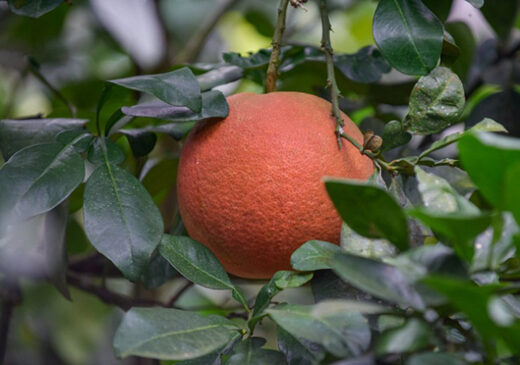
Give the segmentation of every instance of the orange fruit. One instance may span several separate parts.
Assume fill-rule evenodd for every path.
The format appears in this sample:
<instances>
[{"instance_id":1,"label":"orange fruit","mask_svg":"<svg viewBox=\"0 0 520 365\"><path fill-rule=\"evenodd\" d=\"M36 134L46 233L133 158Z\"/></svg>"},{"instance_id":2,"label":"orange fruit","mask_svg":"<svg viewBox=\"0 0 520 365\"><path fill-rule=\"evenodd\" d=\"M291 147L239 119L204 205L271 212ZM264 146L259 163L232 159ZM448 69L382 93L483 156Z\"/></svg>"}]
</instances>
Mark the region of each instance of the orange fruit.
<instances>
[{"instance_id":1,"label":"orange fruit","mask_svg":"<svg viewBox=\"0 0 520 365\"><path fill-rule=\"evenodd\" d=\"M327 194L322 177L333 176L366 180L374 170L370 159L344 139L342 149L338 148L335 132L335 120L331 115L331 104L322 98L300 92L275 92L267 94L239 93L228 98L229 114L223 121L210 120L201 122L191 131L182 149L177 179L179 209L186 229L191 237L207 246L216 256L229 273L246 278L269 278L278 270L290 269L290 257L293 251L308 240L315 239L339 243L341 220ZM345 122L344 131L361 143L363 139L361 132L349 118L343 114Z\"/></svg>"}]
</instances>

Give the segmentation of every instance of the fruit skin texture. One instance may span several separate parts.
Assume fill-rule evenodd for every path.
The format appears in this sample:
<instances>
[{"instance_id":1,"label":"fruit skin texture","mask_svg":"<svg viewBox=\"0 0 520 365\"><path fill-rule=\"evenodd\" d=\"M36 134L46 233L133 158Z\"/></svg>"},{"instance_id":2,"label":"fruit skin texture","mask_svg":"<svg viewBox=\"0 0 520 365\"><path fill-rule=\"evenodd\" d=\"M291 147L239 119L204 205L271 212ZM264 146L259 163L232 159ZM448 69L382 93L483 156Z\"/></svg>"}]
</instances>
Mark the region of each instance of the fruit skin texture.
<instances>
[{"instance_id":1,"label":"fruit skin texture","mask_svg":"<svg viewBox=\"0 0 520 365\"><path fill-rule=\"evenodd\" d=\"M266 94L239 93L228 98L229 115L225 120L200 122L190 133L181 152L177 182L179 209L187 231L191 237L209 247L228 272L240 277L258 279L271 277L276 271L290 269L290 257L293 251L308 240L315 239L339 243L341 220L327 194L322 177L332 176L366 180L374 170L371 160L345 140L340 151L335 134L335 121L331 114L331 104L325 100L309 94L294 92L274 92ZM361 132L349 118L343 114L345 122L344 131L361 143L363 139Z\"/></svg>"}]
</instances>

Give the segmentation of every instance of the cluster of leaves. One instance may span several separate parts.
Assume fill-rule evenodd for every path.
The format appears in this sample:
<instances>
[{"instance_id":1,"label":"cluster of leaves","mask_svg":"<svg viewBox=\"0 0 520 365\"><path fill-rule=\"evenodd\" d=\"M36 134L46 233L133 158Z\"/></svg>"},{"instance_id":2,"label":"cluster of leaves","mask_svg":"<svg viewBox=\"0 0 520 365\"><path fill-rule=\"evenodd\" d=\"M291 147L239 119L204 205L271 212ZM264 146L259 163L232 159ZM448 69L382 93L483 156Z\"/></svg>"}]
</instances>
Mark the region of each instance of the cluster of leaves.
<instances>
[{"instance_id":1,"label":"cluster of leaves","mask_svg":"<svg viewBox=\"0 0 520 365\"><path fill-rule=\"evenodd\" d=\"M465 114L465 97L483 72L504 62L499 55L483 63L464 58L473 51L463 24L443 24L452 1L380 0L374 16L374 45L354 53L333 56L340 88L361 94L366 104L408 105L406 115L374 113L384 122L381 132L385 144L375 161L379 171L366 183L331 178L324 182L330 197L344 221L340 247L327 242L310 240L291 255L292 271L278 271L253 298L248 298L206 247L184 234L181 221L174 225L161 208L175 182L176 156L149 157L163 135L180 142L193 125L201 120L227 117L228 106L218 87L245 77L262 84L271 51L264 50L246 57L231 53L223 55L224 64L182 67L166 73L137 76L109 81L100 97L95 120L53 118L0 121L0 147L6 163L0 169L0 264L2 279L29 277L49 280L67 297L67 284L77 280L74 266L67 265L67 245L71 231L83 232L97 252L108 259L127 280L154 289L176 275L205 288L229 291L238 308L201 311L180 310L176 305L132 308L126 312L113 341L117 356L139 356L175 361L180 364L301 364L336 363L344 364L401 363L413 364L514 363L520 359L520 300L518 296L520 225L520 140L490 132L506 132L501 119L484 103L516 90L508 89L483 100L469 115ZM308 82L309 91L324 83L324 57L317 47L288 45L282 48L279 89L291 89L296 75L315 75ZM518 2L507 0L499 6L474 0L469 3L480 8L504 44L508 40ZM284 290L310 284L315 304L307 305L273 302L274 297ZM148 95L133 106L118 105L105 119L103 111L121 87ZM9 1L10 9L38 16L62 2ZM265 348L265 339L253 336L258 325L269 320L276 324L278 351ZM382 76L394 69L420 79L389 85L378 82ZM495 117L498 121L481 118L464 131L441 135L449 126L480 116ZM436 153L456 143L459 152L449 158L435 159ZM427 142L418 152L408 145L413 136ZM24 257L20 258L21 242L29 242ZM100 275L109 272L105 261ZM75 218L82 212L81 225Z\"/></svg>"}]
</instances>

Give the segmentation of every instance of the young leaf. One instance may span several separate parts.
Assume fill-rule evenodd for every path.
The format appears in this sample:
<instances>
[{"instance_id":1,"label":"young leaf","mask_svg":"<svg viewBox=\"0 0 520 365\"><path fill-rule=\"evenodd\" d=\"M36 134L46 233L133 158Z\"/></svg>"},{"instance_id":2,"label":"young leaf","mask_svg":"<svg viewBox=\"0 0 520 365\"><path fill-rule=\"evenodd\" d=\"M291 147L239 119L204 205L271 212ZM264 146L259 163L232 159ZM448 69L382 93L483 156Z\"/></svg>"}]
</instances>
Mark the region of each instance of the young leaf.
<instances>
[{"instance_id":1,"label":"young leaf","mask_svg":"<svg viewBox=\"0 0 520 365\"><path fill-rule=\"evenodd\" d=\"M75 150L72 144L64 145L57 143L35 145L23 149L14 154L0 170L0 222L4 225L17 220L22 220L49 211L63 201L83 180L85 172L84 163L80 156Z\"/></svg>"},{"instance_id":2,"label":"young leaf","mask_svg":"<svg viewBox=\"0 0 520 365\"><path fill-rule=\"evenodd\" d=\"M73 119L58 118L54 119L28 119L20 120L6 119L0 120L0 146L4 159L7 160L16 152L25 147L37 144L50 143L55 141L55 138L60 132L68 130L82 130L87 120L81 119Z\"/></svg>"},{"instance_id":3,"label":"young leaf","mask_svg":"<svg viewBox=\"0 0 520 365\"><path fill-rule=\"evenodd\" d=\"M373 46L362 47L356 54L340 54L334 56L334 64L345 76L351 80L362 83L373 83L379 81L382 75L391 71L391 67L385 60L378 49Z\"/></svg>"},{"instance_id":4,"label":"young leaf","mask_svg":"<svg viewBox=\"0 0 520 365\"><path fill-rule=\"evenodd\" d=\"M160 213L147 191L136 178L125 170L109 163L105 155L105 163L99 166L88 179L85 186L83 212L84 210L85 231L90 241L97 250L111 260L123 273L129 280L134 281L139 279L162 235L163 229L163 221Z\"/></svg>"},{"instance_id":5,"label":"young leaf","mask_svg":"<svg viewBox=\"0 0 520 365\"><path fill-rule=\"evenodd\" d=\"M9 8L12 12L18 15L29 16L27 17L37 18L53 10L63 3L63 0L8 0Z\"/></svg>"},{"instance_id":6,"label":"young leaf","mask_svg":"<svg viewBox=\"0 0 520 365\"><path fill-rule=\"evenodd\" d=\"M415 133L424 134L431 134L440 132L455 122L457 122L461 116L464 109L465 101L464 88L458 76L445 67L436 67L429 75L421 77L414 88L410 97L410 108L404 123L405 128Z\"/></svg>"},{"instance_id":7,"label":"young leaf","mask_svg":"<svg viewBox=\"0 0 520 365\"><path fill-rule=\"evenodd\" d=\"M400 249L405 250L408 246L408 228L406 218L401 208L395 200L382 188L353 180L326 178L325 184L330 197L343 220L356 232L366 237L373 238L386 238Z\"/></svg>"},{"instance_id":8,"label":"young leaf","mask_svg":"<svg viewBox=\"0 0 520 365\"><path fill-rule=\"evenodd\" d=\"M169 360L181 360L192 359L206 355L222 348L239 336L238 329L234 324L224 318L215 316L205 317L193 312L162 308L133 308L125 314L114 338L114 347L116 355L120 358L124 358L128 356L137 356Z\"/></svg>"},{"instance_id":9,"label":"young leaf","mask_svg":"<svg viewBox=\"0 0 520 365\"><path fill-rule=\"evenodd\" d=\"M332 309L324 307L321 303L309 306L295 305L280 305L267 311L271 319L286 331L297 338L316 343L322 346L334 355L339 357L356 356L362 353L367 349L370 342L371 336L367 321L361 314L343 309Z\"/></svg>"},{"instance_id":10,"label":"young leaf","mask_svg":"<svg viewBox=\"0 0 520 365\"><path fill-rule=\"evenodd\" d=\"M433 340L433 336L430 325L423 321L415 318L413 318L408 320L405 324L397 328L391 329L385 332L379 337L375 346L376 353L380 355L392 353L410 353L424 348L431 344Z\"/></svg>"},{"instance_id":11,"label":"young leaf","mask_svg":"<svg viewBox=\"0 0 520 365\"><path fill-rule=\"evenodd\" d=\"M306 271L311 271L325 269L330 269L329 260L337 253L342 251L337 245L328 242L315 240L311 240L299 247L291 256L291 265L295 270Z\"/></svg>"},{"instance_id":12,"label":"young leaf","mask_svg":"<svg viewBox=\"0 0 520 365\"><path fill-rule=\"evenodd\" d=\"M420 310L426 308L423 300L408 278L397 268L381 262L345 253L342 253L335 256L331 261L331 265L334 271L343 279L359 289L377 297L406 306L410 306Z\"/></svg>"},{"instance_id":13,"label":"young leaf","mask_svg":"<svg viewBox=\"0 0 520 365\"><path fill-rule=\"evenodd\" d=\"M227 289L232 290L233 296L247 309L247 302L240 291L234 286L226 272L212 252L204 245L188 237L182 236L178 236L164 235L159 246L159 252L172 266L186 278L191 281L202 286L213 289Z\"/></svg>"},{"instance_id":14,"label":"young leaf","mask_svg":"<svg viewBox=\"0 0 520 365\"><path fill-rule=\"evenodd\" d=\"M415 75L426 75L436 66L441 54L443 35L442 25L433 13L419 0L381 0L376 10L373 21L373 33L375 41L387 61L398 70L406 74Z\"/></svg>"},{"instance_id":15,"label":"young leaf","mask_svg":"<svg viewBox=\"0 0 520 365\"><path fill-rule=\"evenodd\" d=\"M137 76L109 81L113 83L131 89L148 93L171 105L178 106L185 106L195 112L199 112L202 107L201 91L197 80L189 68L185 67L171 72L161 74Z\"/></svg>"}]
</instances>

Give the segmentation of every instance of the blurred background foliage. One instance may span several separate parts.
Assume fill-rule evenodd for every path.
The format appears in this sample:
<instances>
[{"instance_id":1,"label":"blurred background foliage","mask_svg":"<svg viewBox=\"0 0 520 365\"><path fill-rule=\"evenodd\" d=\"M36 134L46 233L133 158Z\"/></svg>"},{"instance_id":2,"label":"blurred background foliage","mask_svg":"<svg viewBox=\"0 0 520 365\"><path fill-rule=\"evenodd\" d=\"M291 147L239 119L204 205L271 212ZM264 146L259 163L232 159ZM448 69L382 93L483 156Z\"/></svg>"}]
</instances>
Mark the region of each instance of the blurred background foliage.
<instances>
[{"instance_id":1,"label":"blurred background foliage","mask_svg":"<svg viewBox=\"0 0 520 365\"><path fill-rule=\"evenodd\" d=\"M13 14L6 1L0 1L0 118L53 117L75 116L90 120L88 127L93 129L97 104L106 80L148 73L165 72L186 63L192 63L194 72L205 69L207 64L221 62L223 52L238 52L244 56L270 46L276 15L278 0L69 0L37 19ZM111 339L122 312L81 291L71 289L72 302L67 301L52 286L25 280L23 284L24 301L16 310L12 325L7 364L102 364L133 363L136 359L116 360L112 352ZM506 125L513 135L519 136L520 98L517 84L520 78L520 65L516 56L520 25L515 13L490 25L480 11L463 0L427 0L426 4L442 19L447 19L446 28L463 55L451 63L449 49L443 52L443 62L450 64L465 84L468 100L465 112L469 126L487 117L492 117ZM376 83L368 84L355 82L337 73L343 95L341 106L362 129L369 128L381 134L385 122L404 116L415 79L393 70ZM364 0L331 0L332 45L337 53L356 53L360 48L373 44L372 20L378 1ZM301 9L290 11L284 43L320 46L321 26L316 2L310 1ZM146 173L160 174L160 179L143 180L158 205L172 199L168 188L174 181L178 147L175 141L160 137L155 154L170 151L160 165L150 166ZM326 77L323 62L306 62L287 69L281 77L280 90L297 90L323 94ZM228 295L196 286L186 290L178 304L186 308L204 308L215 312L229 303ZM67 227L67 250L72 257L70 267L74 267L74 257L87 257L92 251L76 217L72 214ZM103 112L102 119L107 119L118 105L133 105L136 101L136 94L118 87ZM228 85L222 89L225 93L244 91L263 92L263 86L254 76ZM183 282L160 286L162 282L145 283L156 297L168 298ZM107 285L115 291L125 294L138 292L141 288L108 275ZM439 138L443 135L431 137L415 136L407 151L398 149L388 152L395 155L413 154L427 138ZM287 289L279 301L293 295L292 302L305 303L312 301L300 290L297 294ZM140 167L140 160L128 152L125 167L135 172ZM517 22L513 35L501 34L501 23ZM155 269L165 278L176 276L173 270L168 271L159 263ZM248 282L244 287L246 293L255 294L260 284ZM166 203L162 212L171 228L175 226L174 212L165 215ZM464 129L464 125L455 125L442 133L446 135ZM131 148L124 137L116 142L127 151ZM150 122L137 117L132 123L136 126ZM454 150L444 149L438 157L448 157ZM77 209L74 194L70 200L71 212ZM483 11L492 11L493 1ZM64 99L73 107L68 108Z\"/></svg>"}]
</instances>

